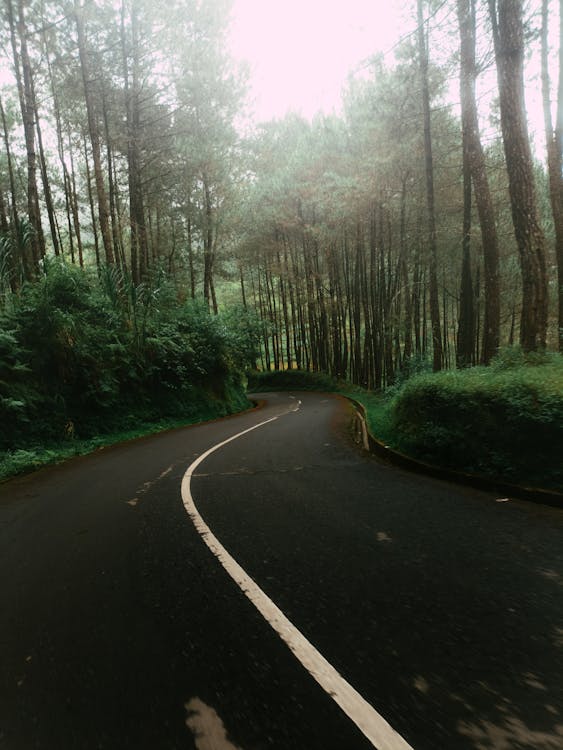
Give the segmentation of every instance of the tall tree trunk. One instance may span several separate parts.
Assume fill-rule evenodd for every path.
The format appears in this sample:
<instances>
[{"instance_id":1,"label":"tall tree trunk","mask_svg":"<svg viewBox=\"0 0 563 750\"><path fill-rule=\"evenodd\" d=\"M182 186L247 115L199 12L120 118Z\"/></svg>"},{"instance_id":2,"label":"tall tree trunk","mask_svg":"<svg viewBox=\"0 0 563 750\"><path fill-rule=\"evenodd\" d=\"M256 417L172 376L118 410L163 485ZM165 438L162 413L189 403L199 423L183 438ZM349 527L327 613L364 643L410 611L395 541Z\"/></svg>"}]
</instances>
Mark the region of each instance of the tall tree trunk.
<instances>
[{"instance_id":1,"label":"tall tree trunk","mask_svg":"<svg viewBox=\"0 0 563 750\"><path fill-rule=\"evenodd\" d=\"M190 295L192 299L195 299L195 273L193 251L192 224L189 213L190 205L188 201L187 211L188 209L187 228L187 239L188 261L190 281Z\"/></svg>"},{"instance_id":2,"label":"tall tree trunk","mask_svg":"<svg viewBox=\"0 0 563 750\"><path fill-rule=\"evenodd\" d=\"M0 185L0 230L4 235L8 233L9 229L9 225L6 206L6 203L3 191Z\"/></svg>"},{"instance_id":3,"label":"tall tree trunk","mask_svg":"<svg viewBox=\"0 0 563 750\"><path fill-rule=\"evenodd\" d=\"M206 176L203 177L204 207L205 223L203 240L204 258L204 300L210 307L213 271L213 251L214 247L213 236L213 210L210 190Z\"/></svg>"},{"instance_id":4,"label":"tall tree trunk","mask_svg":"<svg viewBox=\"0 0 563 750\"><path fill-rule=\"evenodd\" d=\"M0 100L0 118L2 122L2 129L5 146L11 197L11 207L10 211L12 226L12 232L16 234L19 223L19 219L17 207L17 199L14 172L7 125L5 114L1 99ZM12 291L17 291L20 286L23 273L21 250L17 242L13 242L10 262L11 274L10 283Z\"/></svg>"},{"instance_id":5,"label":"tall tree trunk","mask_svg":"<svg viewBox=\"0 0 563 750\"><path fill-rule=\"evenodd\" d=\"M125 25L125 2L122 0L121 13L121 39L123 63L123 73L126 104L127 128L127 146L128 168L131 259L131 267L133 278L137 284L145 276L148 264L148 251L143 202L139 142L140 119L139 84L139 51L138 8L135 0L131 3L131 81L129 70L129 55L127 44Z\"/></svg>"},{"instance_id":6,"label":"tall tree trunk","mask_svg":"<svg viewBox=\"0 0 563 750\"><path fill-rule=\"evenodd\" d=\"M377 389L381 388L381 350L382 346L380 296L381 290L378 277L378 263L377 258L378 240L377 207L373 205L370 211L369 240L369 280L371 328L370 332L372 361L371 366L371 387Z\"/></svg>"},{"instance_id":7,"label":"tall tree trunk","mask_svg":"<svg viewBox=\"0 0 563 750\"><path fill-rule=\"evenodd\" d=\"M550 197L555 233L555 245L558 276L558 349L563 352L563 170L563 0L559 1L559 34L560 38L559 59L559 76L557 110L557 122L554 130L551 108L549 66L548 68L548 0L542 0L542 42L541 46L542 78L542 88Z\"/></svg>"},{"instance_id":8,"label":"tall tree trunk","mask_svg":"<svg viewBox=\"0 0 563 750\"><path fill-rule=\"evenodd\" d=\"M423 14L423 0L417 0L419 61L422 95L424 130L424 143L428 223L429 273L430 312L433 347L433 371L439 371L442 367L443 357L437 273L437 245L435 207L433 166L428 69L428 55Z\"/></svg>"},{"instance_id":9,"label":"tall tree trunk","mask_svg":"<svg viewBox=\"0 0 563 750\"><path fill-rule=\"evenodd\" d=\"M128 267L124 244L124 239L123 224L121 218L122 214L119 187L119 183L117 173L116 160L113 158L113 180L114 200L116 216L117 231L119 239L118 246L120 257L120 264L123 271L126 271Z\"/></svg>"},{"instance_id":10,"label":"tall tree trunk","mask_svg":"<svg viewBox=\"0 0 563 750\"><path fill-rule=\"evenodd\" d=\"M13 224L17 225L19 220L17 206L17 195L15 177L11 151L9 141L9 136L7 123L5 113L1 99L0 100L0 116L2 123L2 129L5 147L11 197L11 216Z\"/></svg>"},{"instance_id":11,"label":"tall tree trunk","mask_svg":"<svg viewBox=\"0 0 563 750\"><path fill-rule=\"evenodd\" d=\"M497 351L500 343L500 301L499 278L499 254L494 209L487 174L484 153L480 137L477 106L475 92L475 83L477 75L475 47L476 39L475 0L458 0L457 6L460 38L460 86L464 148L467 152L468 165L475 190L475 195L481 230L485 278L485 305L481 362L486 365Z\"/></svg>"},{"instance_id":12,"label":"tall tree trunk","mask_svg":"<svg viewBox=\"0 0 563 750\"><path fill-rule=\"evenodd\" d=\"M400 236L401 278L402 284L401 297L404 301L404 327L403 362L408 362L412 355L412 334L413 322L412 299L409 281L409 276L407 256L406 202L408 174L405 174L402 180L400 218Z\"/></svg>"},{"instance_id":13,"label":"tall tree trunk","mask_svg":"<svg viewBox=\"0 0 563 750\"><path fill-rule=\"evenodd\" d=\"M105 256L105 262L109 265L113 265L115 261L110 229L109 219L110 213L104 181L101 156L100 135L93 93L91 89L91 75L84 28L83 10L79 5L78 0L74 0L74 17L77 34L78 48L87 114L87 120L91 146L94 171L94 177L98 206L99 222Z\"/></svg>"},{"instance_id":14,"label":"tall tree trunk","mask_svg":"<svg viewBox=\"0 0 563 750\"><path fill-rule=\"evenodd\" d=\"M475 349L475 331L474 294L471 270L471 218L472 200L470 158L467 140L464 136L463 141L463 189L464 199L463 222L462 251L462 267L461 272L458 332L456 350L456 363L458 368L467 367L473 365L473 356Z\"/></svg>"},{"instance_id":15,"label":"tall tree trunk","mask_svg":"<svg viewBox=\"0 0 563 750\"><path fill-rule=\"evenodd\" d=\"M9 246L9 244L4 245L7 251L3 259L0 255L0 266L3 266L3 270L7 270L8 274L9 282L12 293L16 293L18 289L18 282L17 278L15 258L12 250L8 250ZM0 231L4 238L8 239L10 232L10 226L4 193L0 187Z\"/></svg>"},{"instance_id":16,"label":"tall tree trunk","mask_svg":"<svg viewBox=\"0 0 563 750\"><path fill-rule=\"evenodd\" d=\"M66 168L63 168L63 181L65 197L65 207L67 222L69 248L71 256L71 262L74 263L74 243L72 217L72 190L71 181Z\"/></svg>"},{"instance_id":17,"label":"tall tree trunk","mask_svg":"<svg viewBox=\"0 0 563 750\"><path fill-rule=\"evenodd\" d=\"M361 283L362 279L361 270L361 262L363 249L362 244L363 239L361 226L358 220L356 222L356 232L354 262L354 273L352 290L353 308L353 382L360 385L362 381L362 306Z\"/></svg>"},{"instance_id":18,"label":"tall tree trunk","mask_svg":"<svg viewBox=\"0 0 563 750\"><path fill-rule=\"evenodd\" d=\"M117 262L120 266L124 256L119 229L116 205L116 193L114 177L113 159L112 152L109 129L109 124L106 95L104 90L102 98L102 102L104 129L104 133L106 141L106 156L108 168L108 184L109 204L111 223L112 244L115 250Z\"/></svg>"},{"instance_id":19,"label":"tall tree trunk","mask_svg":"<svg viewBox=\"0 0 563 750\"><path fill-rule=\"evenodd\" d=\"M45 154L43 146L43 142L37 109L35 111L37 136L39 149L40 165L45 201L50 229L51 238L55 255L60 256L60 242L57 230L57 223L52 196L49 179Z\"/></svg>"},{"instance_id":20,"label":"tall tree trunk","mask_svg":"<svg viewBox=\"0 0 563 750\"><path fill-rule=\"evenodd\" d=\"M279 270L278 287L283 316L283 320L285 331L285 345L287 369L291 369L292 363L291 340L291 332L289 319L287 293L286 292L286 284L284 279L278 240L278 248L276 252L277 260L277 265ZM244 299L244 284L241 268L241 284L243 292L243 301Z\"/></svg>"},{"instance_id":21,"label":"tall tree trunk","mask_svg":"<svg viewBox=\"0 0 563 750\"><path fill-rule=\"evenodd\" d=\"M77 244L80 268L84 268L83 253L83 249L79 216L78 198L76 184L76 175L74 167L74 159L70 133L69 134L69 151L71 167L70 174L70 182L71 190L70 194L72 214L75 233ZM74 256L72 260L74 264Z\"/></svg>"},{"instance_id":22,"label":"tall tree trunk","mask_svg":"<svg viewBox=\"0 0 563 750\"><path fill-rule=\"evenodd\" d=\"M54 207L49 179L41 129L33 79L31 79L31 90L34 107L34 112L37 142L39 149L39 159L45 202L50 229L51 238L55 255L60 256L60 242L57 230L57 222Z\"/></svg>"},{"instance_id":23,"label":"tall tree trunk","mask_svg":"<svg viewBox=\"0 0 563 750\"><path fill-rule=\"evenodd\" d=\"M248 308L246 294L243 267L242 263L239 260L238 265L239 271L239 275L241 290L242 303L245 310Z\"/></svg>"},{"instance_id":24,"label":"tall tree trunk","mask_svg":"<svg viewBox=\"0 0 563 750\"><path fill-rule=\"evenodd\" d=\"M40 212L36 177L37 165L35 146L35 109L32 93L32 71L27 46L27 36L23 0L18 0L18 14L17 25L14 18L12 0L6 0L6 4L14 62L14 66L24 131L27 162L27 208L29 220L33 229L30 255L22 248L24 271L27 278L31 278L37 273L40 258L44 256L44 242ZM18 38L20 48L18 52Z\"/></svg>"},{"instance_id":25,"label":"tall tree trunk","mask_svg":"<svg viewBox=\"0 0 563 750\"><path fill-rule=\"evenodd\" d=\"M84 133L83 137L84 157L86 169L86 181L88 198L92 223L92 229L94 240L95 255L97 268L99 269L101 264L101 258L98 233L96 219L94 204L94 200L92 188L92 179L88 156L88 152L86 139L86 135Z\"/></svg>"},{"instance_id":26,"label":"tall tree trunk","mask_svg":"<svg viewBox=\"0 0 563 750\"><path fill-rule=\"evenodd\" d=\"M47 41L45 30L43 32L43 46L49 79L51 94L53 102L53 111L55 118L55 122L57 142L57 149L60 163L63 175L63 184L65 196L65 207L67 222L67 226L69 237L69 245L71 253L71 257L74 263L74 255L73 234L71 216L71 182L65 160L65 153L60 108L50 58L48 41ZM61 239L60 248L61 254L64 254L64 244Z\"/></svg>"},{"instance_id":27,"label":"tall tree trunk","mask_svg":"<svg viewBox=\"0 0 563 750\"><path fill-rule=\"evenodd\" d=\"M524 44L523 5L521 0L489 0L493 31L499 90L501 123L509 183L509 190L515 236L519 252L523 291L520 331L520 344L525 351L532 351L546 346L548 302L544 236L539 222L534 183L533 165L525 110L523 72Z\"/></svg>"},{"instance_id":28,"label":"tall tree trunk","mask_svg":"<svg viewBox=\"0 0 563 750\"><path fill-rule=\"evenodd\" d=\"M415 342L415 353L420 356L423 350L422 327L421 298L421 287L422 283L420 257L420 241L418 238L415 245L413 280L413 297L412 301L413 315L413 323Z\"/></svg>"}]
</instances>

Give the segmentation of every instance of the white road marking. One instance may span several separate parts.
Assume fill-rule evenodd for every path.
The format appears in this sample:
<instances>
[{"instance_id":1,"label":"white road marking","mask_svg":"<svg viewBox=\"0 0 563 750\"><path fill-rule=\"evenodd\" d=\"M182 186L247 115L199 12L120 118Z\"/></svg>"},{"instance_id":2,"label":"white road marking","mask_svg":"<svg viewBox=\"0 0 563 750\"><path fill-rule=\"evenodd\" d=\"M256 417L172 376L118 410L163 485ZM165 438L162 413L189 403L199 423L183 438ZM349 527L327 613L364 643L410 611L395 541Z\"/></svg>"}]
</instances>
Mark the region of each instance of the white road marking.
<instances>
[{"instance_id":1,"label":"white road marking","mask_svg":"<svg viewBox=\"0 0 563 750\"><path fill-rule=\"evenodd\" d=\"M298 411L301 400L297 407L255 425L234 435L205 451L189 466L182 480L181 491L184 507L205 543L235 582L310 674L356 725L377 750L414 750L389 724L339 673L288 619L284 614L226 550L208 527L197 509L191 491L191 481L196 469L207 457L227 444L250 432L276 420L281 416Z\"/></svg>"},{"instance_id":2,"label":"white road marking","mask_svg":"<svg viewBox=\"0 0 563 750\"><path fill-rule=\"evenodd\" d=\"M141 488L137 490L138 495L143 495L147 493L154 485L165 477L173 470L174 466L175 465L171 465L160 474L156 479L150 480L144 483ZM134 506L138 504L139 498L137 497L132 500L127 501L129 505Z\"/></svg>"},{"instance_id":3,"label":"white road marking","mask_svg":"<svg viewBox=\"0 0 563 750\"><path fill-rule=\"evenodd\" d=\"M166 476L173 470L173 466L170 466L160 474L157 481L162 479Z\"/></svg>"},{"instance_id":4,"label":"white road marking","mask_svg":"<svg viewBox=\"0 0 563 750\"><path fill-rule=\"evenodd\" d=\"M495 500L497 501L495 502L500 503L509 502L510 500L510 498L499 498Z\"/></svg>"}]
</instances>

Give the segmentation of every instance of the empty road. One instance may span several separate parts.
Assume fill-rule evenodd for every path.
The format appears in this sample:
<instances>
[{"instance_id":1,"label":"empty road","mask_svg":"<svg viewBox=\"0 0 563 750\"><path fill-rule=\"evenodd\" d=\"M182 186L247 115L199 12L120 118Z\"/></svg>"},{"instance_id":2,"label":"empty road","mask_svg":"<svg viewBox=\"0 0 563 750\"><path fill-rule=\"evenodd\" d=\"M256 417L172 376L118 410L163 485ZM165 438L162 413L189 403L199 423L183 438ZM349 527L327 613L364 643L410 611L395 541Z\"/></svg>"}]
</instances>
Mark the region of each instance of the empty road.
<instances>
[{"instance_id":1,"label":"empty road","mask_svg":"<svg viewBox=\"0 0 563 750\"><path fill-rule=\"evenodd\" d=\"M344 399L320 394L268 394L264 407L233 418L122 444L0 485L0 750L114 750L370 750L562 750L563 733L563 511L464 488L397 469L367 454L352 442L352 409Z\"/></svg>"}]
</instances>

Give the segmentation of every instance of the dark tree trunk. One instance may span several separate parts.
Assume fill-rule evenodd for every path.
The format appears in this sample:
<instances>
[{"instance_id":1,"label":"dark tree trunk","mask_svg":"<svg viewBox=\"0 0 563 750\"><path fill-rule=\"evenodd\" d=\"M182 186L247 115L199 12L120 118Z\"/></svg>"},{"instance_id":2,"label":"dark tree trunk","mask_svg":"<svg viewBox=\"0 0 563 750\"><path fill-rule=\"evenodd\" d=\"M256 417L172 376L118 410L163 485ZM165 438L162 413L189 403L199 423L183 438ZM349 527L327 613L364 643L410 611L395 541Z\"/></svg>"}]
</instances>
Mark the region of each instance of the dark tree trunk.
<instances>
[{"instance_id":1,"label":"dark tree trunk","mask_svg":"<svg viewBox=\"0 0 563 750\"><path fill-rule=\"evenodd\" d=\"M471 270L471 217L472 199L469 150L467 142L464 137L463 160L463 184L464 202L462 248L462 261L459 310L458 330L456 350L456 363L458 368L472 366L475 347L475 331L474 294Z\"/></svg>"},{"instance_id":2,"label":"dark tree trunk","mask_svg":"<svg viewBox=\"0 0 563 750\"><path fill-rule=\"evenodd\" d=\"M60 243L57 230L57 224L48 173L46 159L43 145L43 141L34 91L33 94L35 109L35 119L37 139L39 150L39 155L40 169L47 212L53 249L56 257L60 255Z\"/></svg>"},{"instance_id":3,"label":"dark tree trunk","mask_svg":"<svg viewBox=\"0 0 563 750\"><path fill-rule=\"evenodd\" d=\"M481 230L485 277L485 304L481 360L483 364L487 364L497 351L500 343L500 305L498 244L494 211L487 174L484 153L480 137L475 90L475 83L477 74L475 54L476 34L475 9L475 0L458 0L458 16L460 35L460 85L464 149L467 153L468 164L475 191L475 195Z\"/></svg>"},{"instance_id":4,"label":"dark tree trunk","mask_svg":"<svg viewBox=\"0 0 563 750\"><path fill-rule=\"evenodd\" d=\"M204 255L204 299L209 307L211 303L211 296L213 273L213 253L214 249L213 232L213 209L211 199L211 192L205 176L203 180L205 221L205 226L203 243Z\"/></svg>"},{"instance_id":5,"label":"dark tree trunk","mask_svg":"<svg viewBox=\"0 0 563 750\"><path fill-rule=\"evenodd\" d=\"M535 190L532 158L525 109L523 75L524 37L522 0L489 0L493 29L500 99L501 123L509 183L509 188L512 216L522 275L523 292L520 331L520 344L525 351L532 351L546 346L548 303L544 236L539 222Z\"/></svg>"},{"instance_id":6,"label":"dark tree trunk","mask_svg":"<svg viewBox=\"0 0 563 750\"><path fill-rule=\"evenodd\" d=\"M243 307L246 311L247 307L247 303L245 285L242 263L239 262L239 274L241 289L241 294Z\"/></svg>"},{"instance_id":7,"label":"dark tree trunk","mask_svg":"<svg viewBox=\"0 0 563 750\"><path fill-rule=\"evenodd\" d=\"M44 43L43 45L53 103L53 111L55 119L57 142L57 149L60 163L63 175L63 182L65 197L65 208L69 241L69 246L73 263L74 257L73 233L71 215L71 182L65 160L65 152L59 101L55 86L54 78L49 53L48 42L44 31ZM64 244L61 240L60 246L61 254L64 254Z\"/></svg>"},{"instance_id":8,"label":"dark tree trunk","mask_svg":"<svg viewBox=\"0 0 563 750\"><path fill-rule=\"evenodd\" d=\"M94 204L94 198L92 188L92 181L87 148L86 136L84 135L83 140L85 165L86 167L86 179L88 198L92 223L92 229L94 240L96 263L97 267L99 268L101 264L101 258L98 232L96 222L96 218Z\"/></svg>"},{"instance_id":9,"label":"dark tree trunk","mask_svg":"<svg viewBox=\"0 0 563 750\"><path fill-rule=\"evenodd\" d=\"M404 331L403 360L408 361L412 355L412 334L413 322L412 299L409 281L409 277L407 255L406 203L408 175L405 175L402 181L401 198L400 227L401 278L402 282L401 298L404 300Z\"/></svg>"},{"instance_id":10,"label":"dark tree trunk","mask_svg":"<svg viewBox=\"0 0 563 750\"><path fill-rule=\"evenodd\" d=\"M113 159L110 137L107 105L107 101L104 93L102 102L103 112L104 131L106 142L106 153L108 172L108 186L112 241L118 264L121 264L124 257L117 215L116 200L116 191L114 178Z\"/></svg>"},{"instance_id":11,"label":"dark tree trunk","mask_svg":"<svg viewBox=\"0 0 563 750\"><path fill-rule=\"evenodd\" d=\"M559 75L557 113L557 120L555 130L552 121L550 94L550 84L548 62L548 0L542 0L542 88L549 182L550 197L555 233L555 243L558 283L558 349L563 352L563 0L560 0L560 22Z\"/></svg>"},{"instance_id":12,"label":"dark tree trunk","mask_svg":"<svg viewBox=\"0 0 563 750\"><path fill-rule=\"evenodd\" d=\"M131 52L132 60L130 81L127 42L125 28L125 5L122 1L121 18L121 38L123 62L123 72L127 121L127 143L131 244L131 267L133 278L137 283L146 276L148 265L148 248L141 174L141 161L139 144L140 126L139 36L138 11L136 0L133 0L131 7Z\"/></svg>"},{"instance_id":13,"label":"dark tree trunk","mask_svg":"<svg viewBox=\"0 0 563 750\"><path fill-rule=\"evenodd\" d=\"M69 151L71 163L71 170L70 174L71 182L71 189L70 196L74 227L77 243L79 262L81 269L84 265L83 254L83 249L79 216L78 199L76 184L76 177L75 173L73 152L69 133ZM74 256L72 260L74 264Z\"/></svg>"},{"instance_id":14,"label":"dark tree trunk","mask_svg":"<svg viewBox=\"0 0 563 750\"><path fill-rule=\"evenodd\" d=\"M192 299L195 299L195 275L193 251L192 232L192 225L190 216L188 214L187 223L187 242L188 258L190 281L190 295ZM189 203L188 205L188 213L189 211Z\"/></svg>"},{"instance_id":15,"label":"dark tree trunk","mask_svg":"<svg viewBox=\"0 0 563 750\"><path fill-rule=\"evenodd\" d=\"M25 274L27 278L31 278L37 273L40 259L44 254L44 241L42 228L36 177L37 167L37 160L35 148L35 107L33 96L31 63L29 57L27 46L27 32L25 23L24 6L22 0L18 0L18 14L17 25L14 18L12 0L6 0L6 7L10 29L11 42L14 60L14 65L24 131L27 162L27 209L29 220L33 229L33 235L31 241L31 254L27 253L26 248L22 248L22 256ZM18 52L18 39L20 48Z\"/></svg>"},{"instance_id":16,"label":"dark tree trunk","mask_svg":"<svg viewBox=\"0 0 563 750\"><path fill-rule=\"evenodd\" d=\"M9 225L6 206L5 196L0 185L0 230L4 235L8 233L9 229Z\"/></svg>"},{"instance_id":17,"label":"dark tree trunk","mask_svg":"<svg viewBox=\"0 0 563 750\"><path fill-rule=\"evenodd\" d=\"M110 213L104 181L101 156L100 135L93 93L91 89L91 75L82 14L82 8L79 7L78 0L74 1L74 17L77 33L78 49L80 61L87 115L88 128L92 150L92 154L100 227L105 256L105 262L109 265L114 265L115 259L111 236L109 219Z\"/></svg>"},{"instance_id":18,"label":"dark tree trunk","mask_svg":"<svg viewBox=\"0 0 563 750\"><path fill-rule=\"evenodd\" d=\"M438 371L442 368L443 358L437 271L437 244L435 210L433 160L431 130L430 103L428 73L428 55L423 16L423 0L417 0L418 22L418 41L424 127L424 146L425 162L428 230L430 312L433 347L433 370Z\"/></svg>"},{"instance_id":19,"label":"dark tree trunk","mask_svg":"<svg viewBox=\"0 0 563 750\"><path fill-rule=\"evenodd\" d=\"M19 223L19 217L17 207L17 199L15 183L15 178L13 166L6 119L4 109L0 99L0 116L2 123L2 129L5 146L11 197L11 212L12 232L16 233ZM12 245L12 250L10 262L10 285L13 292L17 291L20 286L23 273L22 263L21 250L15 241Z\"/></svg>"}]
</instances>

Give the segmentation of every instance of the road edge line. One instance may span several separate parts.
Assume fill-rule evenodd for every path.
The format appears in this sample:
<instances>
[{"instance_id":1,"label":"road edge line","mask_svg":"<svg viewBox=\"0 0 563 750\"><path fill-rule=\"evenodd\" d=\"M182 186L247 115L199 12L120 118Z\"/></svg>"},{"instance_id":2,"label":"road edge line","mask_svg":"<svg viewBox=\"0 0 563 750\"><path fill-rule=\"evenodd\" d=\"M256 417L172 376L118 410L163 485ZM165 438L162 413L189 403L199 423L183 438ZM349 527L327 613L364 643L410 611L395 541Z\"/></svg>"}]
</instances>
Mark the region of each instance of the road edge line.
<instances>
[{"instance_id":1,"label":"road edge line","mask_svg":"<svg viewBox=\"0 0 563 750\"><path fill-rule=\"evenodd\" d=\"M187 469L182 479L181 488L182 500L186 511L204 542L229 575L313 678L337 704L377 750L414 750L391 726L340 674L305 637L226 550L203 519L196 506L191 491L191 481L196 469L207 457L227 444L297 409L291 410L250 427L213 446L199 456Z\"/></svg>"}]
</instances>

